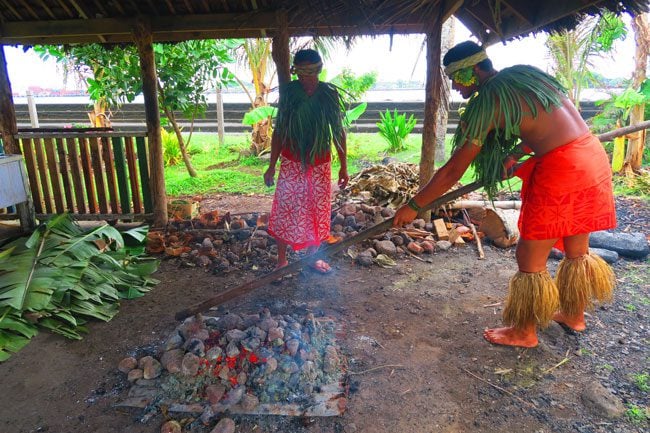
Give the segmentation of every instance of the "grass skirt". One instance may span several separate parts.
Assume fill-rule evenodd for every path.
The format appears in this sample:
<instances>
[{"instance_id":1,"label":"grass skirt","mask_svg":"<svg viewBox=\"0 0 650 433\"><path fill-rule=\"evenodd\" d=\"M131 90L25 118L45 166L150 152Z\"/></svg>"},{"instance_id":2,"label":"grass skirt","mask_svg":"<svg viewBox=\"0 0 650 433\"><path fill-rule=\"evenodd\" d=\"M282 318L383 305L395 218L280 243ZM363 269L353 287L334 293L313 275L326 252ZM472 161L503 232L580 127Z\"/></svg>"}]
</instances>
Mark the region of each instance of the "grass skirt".
<instances>
[{"instance_id":1,"label":"grass skirt","mask_svg":"<svg viewBox=\"0 0 650 433\"><path fill-rule=\"evenodd\" d=\"M606 302L611 301L615 280L614 274L610 266L600 257L594 254L587 254L577 258L566 258L561 261L556 274L556 282L560 295L560 310L571 317L580 314L586 309L593 309L593 301Z\"/></svg>"},{"instance_id":2,"label":"grass skirt","mask_svg":"<svg viewBox=\"0 0 650 433\"><path fill-rule=\"evenodd\" d=\"M543 327L547 326L553 315L557 311L559 304L558 288L548 272L545 270L540 272L532 273L517 272L510 280L509 287L509 294L505 304L503 319L506 325L521 329L531 324L536 324Z\"/></svg>"}]
</instances>

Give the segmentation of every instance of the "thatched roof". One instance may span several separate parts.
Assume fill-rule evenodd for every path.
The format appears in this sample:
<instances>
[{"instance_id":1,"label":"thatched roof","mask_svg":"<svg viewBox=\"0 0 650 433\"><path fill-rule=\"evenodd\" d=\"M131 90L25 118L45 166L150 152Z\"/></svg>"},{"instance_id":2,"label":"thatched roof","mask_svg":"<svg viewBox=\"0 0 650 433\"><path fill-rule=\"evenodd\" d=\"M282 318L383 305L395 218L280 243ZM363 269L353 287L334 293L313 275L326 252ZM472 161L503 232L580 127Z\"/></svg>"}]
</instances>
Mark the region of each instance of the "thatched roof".
<instances>
[{"instance_id":1,"label":"thatched roof","mask_svg":"<svg viewBox=\"0 0 650 433\"><path fill-rule=\"evenodd\" d=\"M619 12L638 12L647 10L649 3L645 0L450 0L167 0L0 0L0 44L25 44L92 42L110 43L131 42L131 31L136 17L143 16L150 20L154 41L174 41L188 39L250 37L266 37L275 35L280 28L286 26L291 36L304 35L340 35L425 33L436 15L449 16L453 14L483 42L492 43L538 31L572 26L581 13L595 14L601 6Z\"/></svg>"}]
</instances>

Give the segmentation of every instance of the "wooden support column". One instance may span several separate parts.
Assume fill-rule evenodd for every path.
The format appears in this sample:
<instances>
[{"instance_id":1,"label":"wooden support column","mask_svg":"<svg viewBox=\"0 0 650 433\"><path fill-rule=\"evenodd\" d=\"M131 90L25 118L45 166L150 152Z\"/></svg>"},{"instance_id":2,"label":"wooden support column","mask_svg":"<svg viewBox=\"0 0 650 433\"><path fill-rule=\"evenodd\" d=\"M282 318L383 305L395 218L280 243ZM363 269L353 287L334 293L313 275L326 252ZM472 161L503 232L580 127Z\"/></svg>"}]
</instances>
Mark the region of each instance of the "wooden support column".
<instances>
[{"instance_id":1,"label":"wooden support column","mask_svg":"<svg viewBox=\"0 0 650 433\"><path fill-rule=\"evenodd\" d=\"M150 174L150 190L153 201L153 227L165 227L168 221L167 210L167 200L164 179L164 165L162 143L160 127L160 115L157 96L157 77L150 22L142 18L137 18L133 34L139 52L141 72L143 83L143 91L147 128Z\"/></svg>"},{"instance_id":2,"label":"wooden support column","mask_svg":"<svg viewBox=\"0 0 650 433\"><path fill-rule=\"evenodd\" d=\"M437 113L439 108L442 79L441 74L441 42L442 26L444 18L443 10L435 17L429 30L426 35L427 45L427 77L425 91L425 104L424 117L421 152L419 181L420 187L426 185L433 175L434 169L436 138L437 133L445 134L445 131L436 131L436 127Z\"/></svg>"},{"instance_id":3,"label":"wooden support column","mask_svg":"<svg viewBox=\"0 0 650 433\"><path fill-rule=\"evenodd\" d=\"M279 11L277 15L278 25L278 31L272 40L272 57L275 63L278 76L278 81L279 87L287 83L291 80L290 67L289 37L288 30L288 20L286 11Z\"/></svg>"},{"instance_id":4,"label":"wooden support column","mask_svg":"<svg viewBox=\"0 0 650 433\"><path fill-rule=\"evenodd\" d=\"M17 133L17 124L14 104L13 102L12 91L7 69L6 58L4 52L4 46L0 44L0 132L4 148L4 152L8 154L19 154L21 153L15 137Z\"/></svg>"}]
</instances>

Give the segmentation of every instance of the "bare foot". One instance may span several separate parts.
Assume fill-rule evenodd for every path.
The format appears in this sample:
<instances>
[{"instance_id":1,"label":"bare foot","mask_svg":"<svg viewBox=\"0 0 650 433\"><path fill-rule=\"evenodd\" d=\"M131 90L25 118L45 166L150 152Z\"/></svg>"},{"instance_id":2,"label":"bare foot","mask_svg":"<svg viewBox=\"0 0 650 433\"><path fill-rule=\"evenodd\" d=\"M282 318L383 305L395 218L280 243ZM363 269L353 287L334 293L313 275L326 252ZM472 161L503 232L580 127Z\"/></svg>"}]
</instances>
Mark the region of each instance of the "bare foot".
<instances>
[{"instance_id":1,"label":"bare foot","mask_svg":"<svg viewBox=\"0 0 650 433\"><path fill-rule=\"evenodd\" d=\"M322 274L326 274L330 272L331 272L331 268L329 264L323 260L318 260L308 267L318 273Z\"/></svg>"},{"instance_id":2,"label":"bare foot","mask_svg":"<svg viewBox=\"0 0 650 433\"><path fill-rule=\"evenodd\" d=\"M484 338L488 341L494 344L532 348L537 346L538 342L537 336L534 327L522 329L511 327L501 327L503 328L486 329L483 334Z\"/></svg>"},{"instance_id":3,"label":"bare foot","mask_svg":"<svg viewBox=\"0 0 650 433\"><path fill-rule=\"evenodd\" d=\"M586 329L586 325L583 313L572 317L568 316L561 312L556 312L553 317L553 320L560 324L565 326L576 332L581 332Z\"/></svg>"}]
</instances>

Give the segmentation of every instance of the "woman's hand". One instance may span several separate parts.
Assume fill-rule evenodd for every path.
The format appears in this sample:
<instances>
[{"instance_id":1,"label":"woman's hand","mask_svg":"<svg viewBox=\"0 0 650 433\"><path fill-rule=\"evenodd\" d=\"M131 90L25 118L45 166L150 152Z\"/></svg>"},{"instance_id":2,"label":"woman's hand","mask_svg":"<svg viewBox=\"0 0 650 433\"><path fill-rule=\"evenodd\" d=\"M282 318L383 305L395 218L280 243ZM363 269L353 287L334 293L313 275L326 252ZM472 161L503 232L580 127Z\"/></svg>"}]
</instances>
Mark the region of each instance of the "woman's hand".
<instances>
[{"instance_id":1,"label":"woman's hand","mask_svg":"<svg viewBox=\"0 0 650 433\"><path fill-rule=\"evenodd\" d=\"M339 176L338 185L340 189L344 189L347 185L349 180L349 176L347 172L347 168L341 167L339 171Z\"/></svg>"},{"instance_id":2,"label":"woman's hand","mask_svg":"<svg viewBox=\"0 0 650 433\"><path fill-rule=\"evenodd\" d=\"M273 166L269 166L268 170L263 174L265 184L268 188L274 185L275 167Z\"/></svg>"},{"instance_id":3,"label":"woman's hand","mask_svg":"<svg viewBox=\"0 0 650 433\"><path fill-rule=\"evenodd\" d=\"M404 205L397 211L394 217L393 223L393 227L400 227L413 221L417 217L417 212L407 205Z\"/></svg>"}]
</instances>

